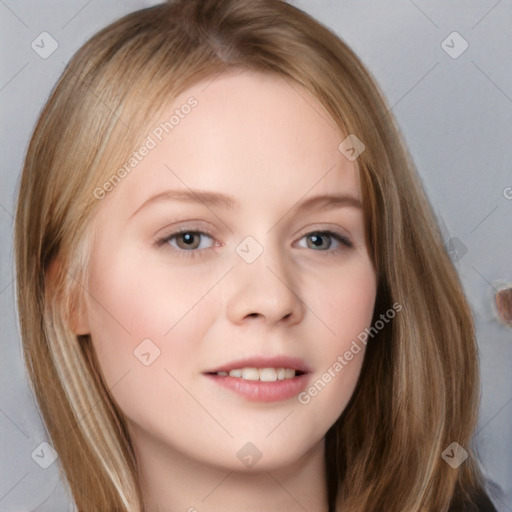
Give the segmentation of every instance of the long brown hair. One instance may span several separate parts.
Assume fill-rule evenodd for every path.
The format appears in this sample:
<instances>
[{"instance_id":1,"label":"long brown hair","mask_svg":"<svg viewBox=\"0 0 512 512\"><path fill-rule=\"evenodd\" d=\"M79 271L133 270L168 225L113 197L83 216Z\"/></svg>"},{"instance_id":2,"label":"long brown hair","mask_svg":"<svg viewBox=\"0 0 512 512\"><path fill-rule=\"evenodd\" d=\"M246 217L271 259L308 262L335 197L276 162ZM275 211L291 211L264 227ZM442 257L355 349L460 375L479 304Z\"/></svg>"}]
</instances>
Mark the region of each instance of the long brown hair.
<instances>
[{"instance_id":1,"label":"long brown hair","mask_svg":"<svg viewBox=\"0 0 512 512\"><path fill-rule=\"evenodd\" d=\"M318 99L344 136L355 134L366 146L356 162L360 174L368 248L379 280L374 319L398 302L403 308L368 344L360 379L350 403L326 435L326 462L329 511L339 499L345 511L446 511L481 488L481 476L470 443L478 409L478 358L471 316L458 276L443 244L436 221L389 108L371 76L353 52L334 33L297 8L279 0L178 0L132 13L102 30L81 48L68 65L41 114L30 143L21 180L16 217L15 247L17 271L17 295L25 361L38 404L79 510L140 512L143 507L135 457L123 417L102 377L89 336L75 336L70 325L71 313L80 307L87 268L89 224L100 203L94 191L119 169L144 135L149 120L186 88L231 67L278 74L299 90L302 86ZM469 458L455 470L440 455L454 441L469 453Z\"/></svg>"}]
</instances>

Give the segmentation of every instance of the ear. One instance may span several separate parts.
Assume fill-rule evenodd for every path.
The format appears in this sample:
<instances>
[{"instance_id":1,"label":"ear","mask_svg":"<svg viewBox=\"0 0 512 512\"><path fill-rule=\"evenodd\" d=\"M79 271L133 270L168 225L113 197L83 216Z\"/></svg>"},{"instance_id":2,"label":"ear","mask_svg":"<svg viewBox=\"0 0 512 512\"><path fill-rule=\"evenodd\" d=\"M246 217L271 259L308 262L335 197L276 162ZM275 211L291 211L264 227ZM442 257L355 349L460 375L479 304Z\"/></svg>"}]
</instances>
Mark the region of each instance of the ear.
<instances>
[{"instance_id":1,"label":"ear","mask_svg":"<svg viewBox=\"0 0 512 512\"><path fill-rule=\"evenodd\" d=\"M75 335L85 335L90 334L89 324L87 312L87 308L85 302L84 291L77 282L76 286L70 301L69 300L70 308L68 315L67 320L71 329ZM59 274L62 269L61 258L58 256L50 262L47 270L46 279L46 285L47 289L51 289L51 287L55 285Z\"/></svg>"}]
</instances>

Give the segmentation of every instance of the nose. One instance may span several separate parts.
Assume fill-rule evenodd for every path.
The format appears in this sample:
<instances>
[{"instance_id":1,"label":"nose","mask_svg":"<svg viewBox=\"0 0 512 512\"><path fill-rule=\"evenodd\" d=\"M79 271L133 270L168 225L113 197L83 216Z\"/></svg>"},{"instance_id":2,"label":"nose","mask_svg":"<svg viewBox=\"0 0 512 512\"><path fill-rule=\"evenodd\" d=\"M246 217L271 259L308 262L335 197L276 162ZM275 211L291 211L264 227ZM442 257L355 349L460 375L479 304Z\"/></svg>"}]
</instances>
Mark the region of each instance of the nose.
<instances>
[{"instance_id":1,"label":"nose","mask_svg":"<svg viewBox=\"0 0 512 512\"><path fill-rule=\"evenodd\" d=\"M227 314L231 322L240 325L248 322L259 321L268 325L280 323L290 326L301 322L305 312L305 305L299 296L298 283L293 277L290 267L282 259L274 258L270 259L265 252L254 262L248 263L242 260L238 261L235 269L231 272L229 296L227 307Z\"/></svg>"}]
</instances>

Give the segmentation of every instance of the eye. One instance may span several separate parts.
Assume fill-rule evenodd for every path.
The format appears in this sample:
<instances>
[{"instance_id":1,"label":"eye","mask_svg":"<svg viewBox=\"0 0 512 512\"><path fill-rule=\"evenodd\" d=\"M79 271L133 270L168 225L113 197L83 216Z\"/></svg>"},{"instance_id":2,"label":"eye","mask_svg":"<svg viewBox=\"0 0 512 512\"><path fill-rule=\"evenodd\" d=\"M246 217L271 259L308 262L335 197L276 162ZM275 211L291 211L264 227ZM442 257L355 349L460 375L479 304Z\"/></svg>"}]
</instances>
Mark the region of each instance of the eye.
<instances>
[{"instance_id":1,"label":"eye","mask_svg":"<svg viewBox=\"0 0 512 512\"><path fill-rule=\"evenodd\" d=\"M335 252L343 250L342 244L347 248L352 247L352 243L343 235L330 231L314 231L307 234L300 239L302 240L306 239L306 248L317 249L321 251ZM334 249L331 249L334 245ZM304 245L300 246L304 248Z\"/></svg>"},{"instance_id":2,"label":"eye","mask_svg":"<svg viewBox=\"0 0 512 512\"><path fill-rule=\"evenodd\" d=\"M158 246L169 245L175 251L183 253L188 252L186 255L195 256L196 250L207 249L214 246L213 237L204 232L185 229L172 233L157 241ZM207 243L209 239L211 243Z\"/></svg>"}]
</instances>

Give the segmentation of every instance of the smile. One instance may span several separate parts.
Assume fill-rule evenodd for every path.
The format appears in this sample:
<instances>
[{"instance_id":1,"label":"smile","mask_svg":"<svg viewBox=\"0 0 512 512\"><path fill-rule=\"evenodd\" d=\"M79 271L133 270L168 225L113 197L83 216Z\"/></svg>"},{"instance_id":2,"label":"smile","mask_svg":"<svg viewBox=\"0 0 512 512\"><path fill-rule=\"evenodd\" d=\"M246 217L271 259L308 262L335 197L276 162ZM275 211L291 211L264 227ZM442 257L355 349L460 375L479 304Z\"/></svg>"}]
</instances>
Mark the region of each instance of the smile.
<instances>
[{"instance_id":1,"label":"smile","mask_svg":"<svg viewBox=\"0 0 512 512\"><path fill-rule=\"evenodd\" d=\"M214 374L220 376L228 376L242 379L252 381L273 382L279 380L279 381L293 378L297 375L300 375L304 372L290 368L262 368L246 367L244 368L234 369L228 372L224 371L215 372Z\"/></svg>"},{"instance_id":2,"label":"smile","mask_svg":"<svg viewBox=\"0 0 512 512\"><path fill-rule=\"evenodd\" d=\"M256 355L222 364L202 373L206 377L216 385L242 397L248 401L267 402L283 401L295 397L305 389L312 375L312 368L301 358L283 355L266 356Z\"/></svg>"}]
</instances>

